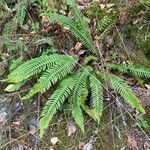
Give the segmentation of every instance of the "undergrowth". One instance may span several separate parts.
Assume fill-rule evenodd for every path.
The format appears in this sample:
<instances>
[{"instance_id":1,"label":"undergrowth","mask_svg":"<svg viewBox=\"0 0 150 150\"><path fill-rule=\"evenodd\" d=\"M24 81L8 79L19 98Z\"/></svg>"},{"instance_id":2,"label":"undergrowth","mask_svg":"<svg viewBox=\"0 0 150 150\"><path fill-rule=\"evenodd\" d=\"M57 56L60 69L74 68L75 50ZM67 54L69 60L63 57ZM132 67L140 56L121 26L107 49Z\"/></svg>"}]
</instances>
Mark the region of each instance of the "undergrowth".
<instances>
[{"instance_id":1,"label":"undergrowth","mask_svg":"<svg viewBox=\"0 0 150 150\"><path fill-rule=\"evenodd\" d=\"M117 75L111 73L111 70L117 70L123 73L129 74L137 78L150 78L150 70L146 68L141 68L137 67L132 64L110 64L99 65L96 67L92 64L101 62L101 58L99 58L99 52L93 41L91 34L89 31L89 26L84 16L78 7L74 0L67 0L66 3L69 7L71 11L71 17L59 13L54 11L49 10L42 13L42 15L48 17L51 23L55 23L60 25L71 32L77 39L81 41L88 51L88 55L83 60L80 56L76 55L63 54L59 51L53 48L49 51L36 58L33 58L22 64L11 68L11 71L7 78L2 81L9 83L5 90L8 91L12 91L20 89L26 82L36 76L38 77L37 83L33 85L30 91L21 99L25 102L31 100L31 98L39 93L44 93L52 87L56 90L52 93L49 97L43 109L40 119L40 133L41 137L42 137L50 123L54 115L62 108L63 104L67 101L71 106L71 113L76 123L84 133L84 119L83 110L94 120L99 123L103 112L105 99L104 98L104 92L107 88L113 90L119 95L133 108L142 113L146 113L140 101L136 96L131 87L127 84L125 80L121 78ZM28 1L21 1L16 8L16 13L17 25L23 25L24 20L27 12L28 5ZM104 16L99 24L99 28L102 33L106 31L108 27L114 25L115 19L111 18L107 16ZM35 43L38 45L45 43L53 46L52 38L42 38ZM8 41L10 31L6 32L8 25L3 31L5 39L3 41ZM7 29L12 30L12 27Z\"/></svg>"}]
</instances>

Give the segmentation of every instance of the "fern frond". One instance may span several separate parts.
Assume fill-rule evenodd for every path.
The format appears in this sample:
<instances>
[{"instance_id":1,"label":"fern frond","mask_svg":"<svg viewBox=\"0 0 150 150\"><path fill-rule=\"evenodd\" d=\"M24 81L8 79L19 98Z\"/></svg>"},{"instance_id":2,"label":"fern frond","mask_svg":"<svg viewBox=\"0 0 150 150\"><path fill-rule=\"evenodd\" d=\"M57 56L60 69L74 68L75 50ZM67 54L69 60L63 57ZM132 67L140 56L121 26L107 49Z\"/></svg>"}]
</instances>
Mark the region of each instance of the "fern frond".
<instances>
[{"instance_id":1,"label":"fern frond","mask_svg":"<svg viewBox=\"0 0 150 150\"><path fill-rule=\"evenodd\" d=\"M128 86L124 80L115 75L110 74L109 76L110 78L110 85L116 92L120 94L120 96L124 98L130 105L131 107L136 109L140 112L145 113L145 111L141 104L139 100L134 93L131 88L131 87Z\"/></svg>"},{"instance_id":2,"label":"fern frond","mask_svg":"<svg viewBox=\"0 0 150 150\"><path fill-rule=\"evenodd\" d=\"M22 26L27 12L28 4L28 0L21 0L21 2L19 2L18 6L17 4L16 16L18 20L18 24L21 26Z\"/></svg>"},{"instance_id":3,"label":"fern frond","mask_svg":"<svg viewBox=\"0 0 150 150\"><path fill-rule=\"evenodd\" d=\"M99 120L99 117L96 111L94 110L96 109L92 109L88 106L87 106L85 102L88 95L88 88L85 88L81 96L80 100L80 104L84 111L92 118L96 121Z\"/></svg>"},{"instance_id":4,"label":"fern frond","mask_svg":"<svg viewBox=\"0 0 150 150\"><path fill-rule=\"evenodd\" d=\"M100 28L98 29L102 32L107 29L110 24L112 24L113 20L111 16L105 15L101 20L98 27Z\"/></svg>"},{"instance_id":5,"label":"fern frond","mask_svg":"<svg viewBox=\"0 0 150 150\"><path fill-rule=\"evenodd\" d=\"M150 1L148 0L140 0L141 3L146 4L150 4Z\"/></svg>"},{"instance_id":6,"label":"fern frond","mask_svg":"<svg viewBox=\"0 0 150 150\"><path fill-rule=\"evenodd\" d=\"M92 95L92 105L95 111L95 117L98 122L99 122L102 114L103 108L103 91L102 84L95 76L91 75L89 79L90 79L91 97Z\"/></svg>"},{"instance_id":7,"label":"fern frond","mask_svg":"<svg viewBox=\"0 0 150 150\"><path fill-rule=\"evenodd\" d=\"M88 56L84 59L83 66L87 65L89 62L93 61L97 61L99 59L96 57L91 55L89 56Z\"/></svg>"},{"instance_id":8,"label":"fern frond","mask_svg":"<svg viewBox=\"0 0 150 150\"><path fill-rule=\"evenodd\" d=\"M83 33L87 34L88 36L88 23L86 22L84 17L82 13L78 7L75 1L76 0L67 0L67 4L70 6L71 10L75 17L75 21L80 29L81 31L82 29Z\"/></svg>"},{"instance_id":9,"label":"fern frond","mask_svg":"<svg viewBox=\"0 0 150 150\"><path fill-rule=\"evenodd\" d=\"M106 65L112 69L115 69L120 71L124 73L128 73L136 77L143 78L150 78L150 69L148 68L136 67L138 66L123 64L108 64Z\"/></svg>"},{"instance_id":10,"label":"fern frond","mask_svg":"<svg viewBox=\"0 0 150 150\"><path fill-rule=\"evenodd\" d=\"M27 79L32 76L36 74L41 72L42 71L46 70L46 69L51 67L58 62L66 58L68 58L68 56L56 54L52 54L54 55L43 55L37 58L32 59L21 65L11 72L9 76L7 77L6 82L10 82L14 83L16 82L20 82Z\"/></svg>"},{"instance_id":11,"label":"fern frond","mask_svg":"<svg viewBox=\"0 0 150 150\"><path fill-rule=\"evenodd\" d=\"M4 27L2 31L3 42L5 42L9 43L8 40L8 38L9 40L11 36L14 28L14 25L12 20L11 20L7 22Z\"/></svg>"},{"instance_id":12,"label":"fern frond","mask_svg":"<svg viewBox=\"0 0 150 150\"><path fill-rule=\"evenodd\" d=\"M46 44L50 44L48 45L54 46L53 40L50 38L43 38L38 40L34 43L37 45Z\"/></svg>"},{"instance_id":13,"label":"fern frond","mask_svg":"<svg viewBox=\"0 0 150 150\"><path fill-rule=\"evenodd\" d=\"M51 13L53 12L49 12L47 15L50 17L51 21L57 23L66 27L69 28L70 32L71 30L73 34L83 42L83 43L91 52L96 53L97 53L97 51L94 45L93 44L92 40L89 38L90 37L85 34L85 33L78 29L77 25L71 20L67 17L63 15L55 13L56 12Z\"/></svg>"},{"instance_id":14,"label":"fern frond","mask_svg":"<svg viewBox=\"0 0 150 150\"><path fill-rule=\"evenodd\" d=\"M60 80L66 76L75 66L78 60L71 57L68 57L68 59L59 61L58 63L49 69L47 70L43 74L38 81L37 84L34 85L26 96L21 99L25 100L30 98L38 92L43 93L47 90L53 85L51 84L55 84L58 80Z\"/></svg>"},{"instance_id":15,"label":"fern frond","mask_svg":"<svg viewBox=\"0 0 150 150\"><path fill-rule=\"evenodd\" d=\"M42 119L41 117L39 125L40 129L40 136L42 137L51 120L56 113L58 109L59 109L66 99L67 98L68 98L70 94L73 89L75 83L74 78L68 78L64 80L63 80L58 87L56 91L54 91L54 92L48 100L43 110L42 115Z\"/></svg>"},{"instance_id":16,"label":"fern frond","mask_svg":"<svg viewBox=\"0 0 150 150\"><path fill-rule=\"evenodd\" d=\"M79 74L76 78L76 83L73 91L72 100L73 105L72 108L73 106L72 110L72 114L74 118L76 123L80 128L82 131L83 133L84 131L84 121L82 111L80 107L80 104L81 98L86 87L86 82L88 77L91 70L91 67L87 66L89 67L86 67L83 71L79 72Z\"/></svg>"}]
</instances>

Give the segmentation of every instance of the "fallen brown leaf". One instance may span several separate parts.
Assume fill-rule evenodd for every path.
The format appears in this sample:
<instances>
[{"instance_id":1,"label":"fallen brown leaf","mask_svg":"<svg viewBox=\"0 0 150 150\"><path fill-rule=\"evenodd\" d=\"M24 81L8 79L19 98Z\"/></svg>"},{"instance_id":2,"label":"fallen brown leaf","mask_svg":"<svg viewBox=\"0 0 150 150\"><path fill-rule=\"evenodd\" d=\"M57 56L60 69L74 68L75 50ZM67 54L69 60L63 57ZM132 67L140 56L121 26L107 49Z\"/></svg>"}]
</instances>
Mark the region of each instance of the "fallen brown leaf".
<instances>
[{"instance_id":1,"label":"fallen brown leaf","mask_svg":"<svg viewBox=\"0 0 150 150\"><path fill-rule=\"evenodd\" d=\"M83 150L93 150L93 146L94 140L92 139L87 143L86 143L82 149Z\"/></svg>"},{"instance_id":2,"label":"fallen brown leaf","mask_svg":"<svg viewBox=\"0 0 150 150\"><path fill-rule=\"evenodd\" d=\"M82 43L78 42L77 42L75 46L75 48L78 52L81 48L82 46Z\"/></svg>"},{"instance_id":3,"label":"fallen brown leaf","mask_svg":"<svg viewBox=\"0 0 150 150\"><path fill-rule=\"evenodd\" d=\"M150 90L150 85L146 84L145 83L145 87Z\"/></svg>"},{"instance_id":4,"label":"fallen brown leaf","mask_svg":"<svg viewBox=\"0 0 150 150\"><path fill-rule=\"evenodd\" d=\"M137 142L134 137L132 137L128 136L128 138L127 142L130 147L134 150L139 150L137 143Z\"/></svg>"},{"instance_id":5,"label":"fallen brown leaf","mask_svg":"<svg viewBox=\"0 0 150 150\"><path fill-rule=\"evenodd\" d=\"M13 122L13 124L19 126L21 122L20 120Z\"/></svg>"},{"instance_id":6,"label":"fallen brown leaf","mask_svg":"<svg viewBox=\"0 0 150 150\"><path fill-rule=\"evenodd\" d=\"M144 143L144 150L150 150L150 140L148 143L148 141Z\"/></svg>"},{"instance_id":7,"label":"fallen brown leaf","mask_svg":"<svg viewBox=\"0 0 150 150\"><path fill-rule=\"evenodd\" d=\"M85 143L84 142L80 142L79 145L79 150L82 150L85 145Z\"/></svg>"},{"instance_id":8,"label":"fallen brown leaf","mask_svg":"<svg viewBox=\"0 0 150 150\"><path fill-rule=\"evenodd\" d=\"M29 134L34 135L35 135L37 131L36 128L32 127L34 128L30 128Z\"/></svg>"},{"instance_id":9,"label":"fallen brown leaf","mask_svg":"<svg viewBox=\"0 0 150 150\"><path fill-rule=\"evenodd\" d=\"M52 139L51 137L51 141L52 145L56 145L58 143L59 139L57 137L53 137Z\"/></svg>"},{"instance_id":10,"label":"fallen brown leaf","mask_svg":"<svg viewBox=\"0 0 150 150\"><path fill-rule=\"evenodd\" d=\"M76 132L76 126L71 122L69 122L68 125L68 136L70 136L74 133Z\"/></svg>"}]
</instances>

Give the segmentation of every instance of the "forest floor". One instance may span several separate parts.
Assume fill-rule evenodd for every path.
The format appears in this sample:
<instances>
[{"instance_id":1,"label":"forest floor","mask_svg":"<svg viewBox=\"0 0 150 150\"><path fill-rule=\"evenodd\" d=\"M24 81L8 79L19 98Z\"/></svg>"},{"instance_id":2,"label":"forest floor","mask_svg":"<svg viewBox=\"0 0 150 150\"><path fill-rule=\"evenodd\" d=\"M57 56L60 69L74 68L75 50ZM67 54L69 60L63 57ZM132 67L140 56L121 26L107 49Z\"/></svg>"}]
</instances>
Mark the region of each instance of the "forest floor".
<instances>
[{"instance_id":1,"label":"forest floor","mask_svg":"<svg viewBox=\"0 0 150 150\"><path fill-rule=\"evenodd\" d=\"M137 79L136 81L127 75L125 78L141 101L146 111L146 115L142 116L137 112L131 108L125 103L120 103L120 97L115 96L115 100L108 95L107 96L102 118L99 124L95 123L92 119L86 116L85 121L85 134L81 133L80 129L76 126L73 120L67 112L61 113L55 117L53 122L50 125L45 136L41 139L39 136L39 130L38 119L40 116L42 108L47 98L47 93L36 97L28 103L22 102L21 97L22 93L23 93L30 89L34 82L30 82L24 87L21 90L9 93L4 91L6 87L6 83L0 83L0 149L5 150L87 150L150 150L150 89L149 80L144 81ZM141 2L137 0L131 0L124 4L118 4L118 1L113 0L108 3L104 2L97 2L99 5L100 10L106 8L106 11L119 11L118 7L123 8L119 15L115 24L111 29L103 41L103 57L105 61L112 60L116 63L121 62L126 62L130 59L137 65L148 67L150 66L150 44L146 45L150 40L149 36L150 30L149 25L147 26L147 21L149 24L150 15L150 5ZM72 54L76 49L79 56L86 55L85 48L80 45L81 43L75 40L74 36L69 32L63 29L59 26L48 21L47 18L41 18L38 13L39 9L36 5L30 5L28 12L28 16L23 26L16 29L13 35L15 40L16 34L22 40L26 42L28 50L24 52L7 51L3 46L4 44L0 37L0 79L4 79L8 74L11 61L17 56L23 56L25 60L40 55L42 50L47 48L47 45L34 47L32 43L36 38L54 36L56 48L61 49L66 52ZM96 5L93 5L91 1L85 0L78 0L78 4L85 14L86 16L91 10L89 18L91 19L90 26L91 32L94 30L93 34L94 38L98 38L97 29L95 26L97 20L91 15L91 11L95 10ZM0 32L2 31L8 21L10 16L8 18L5 14L1 17L0 28ZM140 35L146 37L148 39L141 44L136 38ZM141 31L138 30L144 26L146 28ZM61 4L60 12L64 11ZM14 0L13 5L19 1ZM137 43L142 45L137 48ZM53 6L57 8L59 6Z\"/></svg>"}]
</instances>

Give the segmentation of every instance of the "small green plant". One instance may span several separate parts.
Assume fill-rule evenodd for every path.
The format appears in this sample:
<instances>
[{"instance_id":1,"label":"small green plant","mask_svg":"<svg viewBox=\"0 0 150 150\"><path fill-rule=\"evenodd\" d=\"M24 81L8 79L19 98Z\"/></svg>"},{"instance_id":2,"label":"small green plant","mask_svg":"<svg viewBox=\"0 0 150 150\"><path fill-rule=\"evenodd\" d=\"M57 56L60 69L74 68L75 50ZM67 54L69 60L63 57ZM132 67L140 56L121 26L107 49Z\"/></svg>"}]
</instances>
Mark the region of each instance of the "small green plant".
<instances>
[{"instance_id":1,"label":"small green plant","mask_svg":"<svg viewBox=\"0 0 150 150\"><path fill-rule=\"evenodd\" d=\"M136 96L131 88L127 84L124 80L117 76L108 72L108 70L95 69L92 65L91 61L99 61L95 56L91 56L97 54L97 49L93 43L91 35L90 36L88 25L84 18L84 17L74 1L72 0L68 0L67 3L69 5L74 16L73 20L63 15L53 12L49 12L45 14L50 17L49 18L51 22L57 23L65 27L71 31L77 38L83 42L83 43L91 53L86 57L84 61L78 61L81 59L77 56L71 56L63 54L59 54L58 52L52 52L48 54L44 54L37 58L32 59L22 64L16 68L10 73L5 81L6 82L10 83L13 89L18 89L18 83L20 87L27 81L36 75L38 75L39 78L37 82L31 89L22 99L25 101L29 100L38 93L44 93L50 88L55 86L55 90L49 97L43 109L40 121L40 135L42 136L49 124L53 117L62 106L67 99L71 106L71 112L74 119L76 123L84 133L84 123L83 110L96 121L99 122L102 114L104 102L103 90L106 84L115 91L129 103L131 107L135 108L142 113L146 113L140 102ZM120 68L116 66L114 67L112 63L105 67L118 69L119 71L124 72L131 73L131 75L137 76L141 78L145 77L150 78L150 71L144 69L138 68L134 68L130 66L125 66ZM51 40L43 40L47 43L51 42ZM88 99L88 95L92 96ZM40 41L37 42L40 43Z\"/></svg>"}]
</instances>

